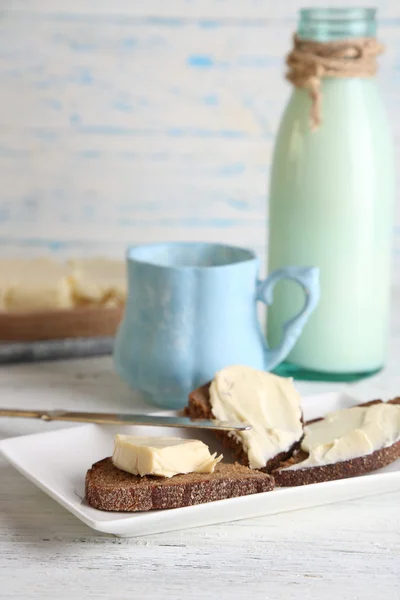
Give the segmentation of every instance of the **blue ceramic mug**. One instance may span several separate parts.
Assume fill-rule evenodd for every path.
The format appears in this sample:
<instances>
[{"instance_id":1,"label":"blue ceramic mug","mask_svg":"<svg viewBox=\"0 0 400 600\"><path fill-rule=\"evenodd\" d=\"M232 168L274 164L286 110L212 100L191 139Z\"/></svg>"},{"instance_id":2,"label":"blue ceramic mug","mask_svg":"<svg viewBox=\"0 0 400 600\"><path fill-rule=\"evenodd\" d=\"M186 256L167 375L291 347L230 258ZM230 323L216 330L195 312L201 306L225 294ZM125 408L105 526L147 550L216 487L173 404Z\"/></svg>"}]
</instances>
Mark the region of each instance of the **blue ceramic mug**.
<instances>
[{"instance_id":1,"label":"blue ceramic mug","mask_svg":"<svg viewBox=\"0 0 400 600\"><path fill-rule=\"evenodd\" d=\"M182 408L187 402L188 393L212 378L216 372L227 365L242 364L265 370L271 370L285 358L296 342L309 316L316 306L319 296L318 269L313 267L289 267L275 271L262 281L257 280L259 260L251 250L217 244L176 242L153 244L129 248L127 253L128 295L124 317L117 333L114 352L116 370L131 386L148 394L150 401L164 408ZM268 348L257 318L256 301L271 305L273 288L278 281L288 278L296 282L304 289L305 301L303 309L285 324L281 343L275 349Z\"/></svg>"}]
</instances>

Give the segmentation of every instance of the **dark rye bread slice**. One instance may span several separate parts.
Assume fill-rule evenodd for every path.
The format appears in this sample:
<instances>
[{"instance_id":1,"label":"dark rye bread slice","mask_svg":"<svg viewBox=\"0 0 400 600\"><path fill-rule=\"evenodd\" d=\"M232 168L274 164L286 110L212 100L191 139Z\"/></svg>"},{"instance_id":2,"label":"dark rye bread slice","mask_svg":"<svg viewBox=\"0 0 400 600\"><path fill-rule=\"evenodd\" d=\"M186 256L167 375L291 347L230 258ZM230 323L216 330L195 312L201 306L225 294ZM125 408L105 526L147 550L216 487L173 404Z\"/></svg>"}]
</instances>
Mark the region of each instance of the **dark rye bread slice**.
<instances>
[{"instance_id":1,"label":"dark rye bread slice","mask_svg":"<svg viewBox=\"0 0 400 600\"><path fill-rule=\"evenodd\" d=\"M356 458L327 465L302 468L287 471L283 469L300 463L307 458L308 454L301 450L297 452L288 460L282 463L278 469L272 472L276 485L280 487L288 487L305 485L359 476L386 466L391 463L400 458L400 440L391 446L377 450L370 454L361 456ZM381 400L375 400L357 405L363 407L381 403ZM400 398L396 398L388 402L392 404L400 404ZM319 418L308 422L308 424L323 420L323 418Z\"/></svg>"},{"instance_id":2,"label":"dark rye bread slice","mask_svg":"<svg viewBox=\"0 0 400 600\"><path fill-rule=\"evenodd\" d=\"M210 399L210 388L211 382L206 384L190 393L189 398L188 405L185 409L185 414L192 419L211 419L215 418L213 414ZM249 465L248 457L241 443L229 432L222 432L214 431L215 435L222 443L225 448L229 449L235 459L245 466ZM300 445L300 440L293 444L288 451L279 453L268 461L265 467L260 470L263 472L270 473L282 463L291 457L294 451L298 449Z\"/></svg>"},{"instance_id":3,"label":"dark rye bread slice","mask_svg":"<svg viewBox=\"0 0 400 600\"><path fill-rule=\"evenodd\" d=\"M271 476L247 468L237 464L217 464L214 472L210 474L192 473L176 475L171 478L163 478L151 476L142 477L133 475L116 468L109 457L95 463L86 475L85 490L86 499L89 505L95 508L106 511L122 511L129 512L176 508L194 505L229 498L271 491L274 487L274 482Z\"/></svg>"}]
</instances>

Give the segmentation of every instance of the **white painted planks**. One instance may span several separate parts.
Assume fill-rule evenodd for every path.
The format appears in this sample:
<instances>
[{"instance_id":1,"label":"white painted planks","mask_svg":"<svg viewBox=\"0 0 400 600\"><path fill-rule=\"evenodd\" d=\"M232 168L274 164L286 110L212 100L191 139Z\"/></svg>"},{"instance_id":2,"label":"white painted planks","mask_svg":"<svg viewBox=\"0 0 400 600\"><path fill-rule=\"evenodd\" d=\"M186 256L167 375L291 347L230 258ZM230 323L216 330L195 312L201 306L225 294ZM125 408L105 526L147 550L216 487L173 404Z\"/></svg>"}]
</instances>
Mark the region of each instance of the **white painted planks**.
<instances>
[{"instance_id":1,"label":"white painted planks","mask_svg":"<svg viewBox=\"0 0 400 600\"><path fill-rule=\"evenodd\" d=\"M16 1L3 8L0 42L0 253L100 253L120 254L128 243L167 239L215 240L252 246L264 256L267 183L273 140L289 89L283 78L283 56L288 49L300 2L288 1L277 3L254 0L191 0L131 2L58 1L50 4L44 0ZM396 136L400 139L398 60L400 12L396 1L381 2L381 36L388 45L388 52L382 60L381 85Z\"/></svg>"}]
</instances>

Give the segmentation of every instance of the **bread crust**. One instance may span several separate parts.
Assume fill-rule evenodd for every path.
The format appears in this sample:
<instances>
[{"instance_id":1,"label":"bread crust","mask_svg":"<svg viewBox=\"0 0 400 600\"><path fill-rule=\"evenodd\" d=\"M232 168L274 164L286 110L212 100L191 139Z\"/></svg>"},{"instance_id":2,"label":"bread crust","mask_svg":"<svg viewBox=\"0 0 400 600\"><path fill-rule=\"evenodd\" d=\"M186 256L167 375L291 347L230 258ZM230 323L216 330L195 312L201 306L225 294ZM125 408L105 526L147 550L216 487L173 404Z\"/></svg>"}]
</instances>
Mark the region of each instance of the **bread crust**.
<instances>
[{"instance_id":1,"label":"bread crust","mask_svg":"<svg viewBox=\"0 0 400 600\"><path fill-rule=\"evenodd\" d=\"M184 507L234 497L271 491L274 487L274 481L272 477L258 471L251 470L238 464L223 464L219 463L212 474L190 473L167 478L148 476L143 477L132 475L117 468L112 464L112 459L108 457L94 464L87 472L85 483L85 495L87 503L94 508L106 511L131 512Z\"/></svg>"}]
</instances>

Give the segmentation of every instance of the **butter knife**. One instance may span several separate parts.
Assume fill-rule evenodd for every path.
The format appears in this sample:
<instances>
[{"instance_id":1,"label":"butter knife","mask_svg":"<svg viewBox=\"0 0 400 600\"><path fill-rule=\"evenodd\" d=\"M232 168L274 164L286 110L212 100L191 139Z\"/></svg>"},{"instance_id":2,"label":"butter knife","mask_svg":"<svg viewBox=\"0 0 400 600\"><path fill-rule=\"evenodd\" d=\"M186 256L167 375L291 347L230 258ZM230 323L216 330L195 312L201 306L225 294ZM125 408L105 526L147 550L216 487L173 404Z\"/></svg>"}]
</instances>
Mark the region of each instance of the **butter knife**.
<instances>
[{"instance_id":1,"label":"butter knife","mask_svg":"<svg viewBox=\"0 0 400 600\"><path fill-rule=\"evenodd\" d=\"M0 409L0 417L36 418L45 421L62 421L92 423L100 424L154 426L184 428L210 429L211 430L228 431L232 430L239 431L251 430L251 426L246 423L232 422L215 420L204 420L200 419L192 420L186 417L175 417L140 414L94 413L96 412L70 412L62 410L53 410L49 411L37 410L27 410L5 409Z\"/></svg>"}]
</instances>

